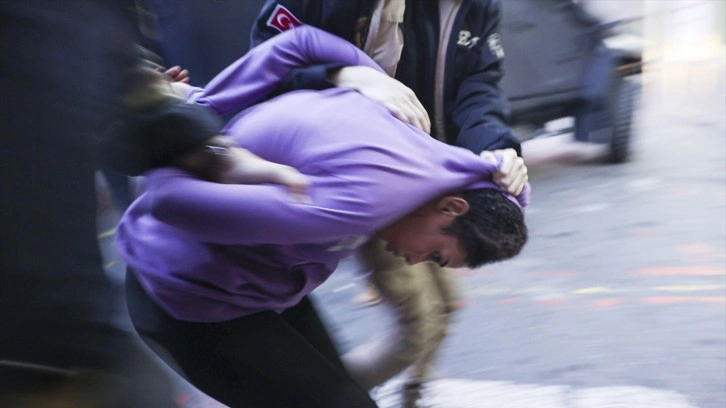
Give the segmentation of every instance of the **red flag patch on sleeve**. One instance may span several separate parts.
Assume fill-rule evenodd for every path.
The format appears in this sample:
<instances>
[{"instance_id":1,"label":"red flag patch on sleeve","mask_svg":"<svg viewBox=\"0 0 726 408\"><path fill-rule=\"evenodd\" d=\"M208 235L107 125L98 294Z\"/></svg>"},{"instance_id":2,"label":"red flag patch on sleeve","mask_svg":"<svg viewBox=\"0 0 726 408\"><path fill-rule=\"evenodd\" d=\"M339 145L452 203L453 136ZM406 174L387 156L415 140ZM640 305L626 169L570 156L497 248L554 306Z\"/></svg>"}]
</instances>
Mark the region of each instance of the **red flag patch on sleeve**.
<instances>
[{"instance_id":1,"label":"red flag patch on sleeve","mask_svg":"<svg viewBox=\"0 0 726 408\"><path fill-rule=\"evenodd\" d=\"M271 27L283 32L301 25L301 21L296 17L286 8L278 4L274 9L270 17L267 21L267 26Z\"/></svg>"}]
</instances>

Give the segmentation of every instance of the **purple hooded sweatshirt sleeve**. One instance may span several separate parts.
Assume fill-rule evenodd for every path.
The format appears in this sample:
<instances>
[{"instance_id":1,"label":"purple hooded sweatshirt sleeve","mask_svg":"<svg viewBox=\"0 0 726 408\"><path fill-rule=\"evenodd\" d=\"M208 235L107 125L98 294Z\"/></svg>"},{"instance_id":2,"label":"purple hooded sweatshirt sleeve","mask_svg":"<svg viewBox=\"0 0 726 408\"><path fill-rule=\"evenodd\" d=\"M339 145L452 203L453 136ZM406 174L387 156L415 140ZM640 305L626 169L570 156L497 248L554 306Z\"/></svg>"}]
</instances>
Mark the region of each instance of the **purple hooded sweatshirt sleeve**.
<instances>
[{"instance_id":1,"label":"purple hooded sweatshirt sleeve","mask_svg":"<svg viewBox=\"0 0 726 408\"><path fill-rule=\"evenodd\" d=\"M367 66L382 72L384 71L368 56L352 44L336 36L310 26L301 26L283 33L269 41L263 42L220 73L207 84L204 89L196 88L188 95L188 99L211 108L221 115L239 111L256 103L269 94L292 69L316 64L337 63L354 66L359 65Z\"/></svg>"}]
</instances>

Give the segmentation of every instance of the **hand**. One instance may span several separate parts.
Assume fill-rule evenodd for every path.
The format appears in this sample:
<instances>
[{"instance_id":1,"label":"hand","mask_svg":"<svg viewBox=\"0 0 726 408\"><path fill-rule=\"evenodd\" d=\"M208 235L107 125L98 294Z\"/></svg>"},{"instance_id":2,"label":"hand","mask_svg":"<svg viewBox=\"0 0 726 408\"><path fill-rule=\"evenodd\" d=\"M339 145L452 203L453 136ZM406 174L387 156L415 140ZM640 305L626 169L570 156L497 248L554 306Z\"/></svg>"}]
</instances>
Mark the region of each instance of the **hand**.
<instances>
[{"instance_id":1,"label":"hand","mask_svg":"<svg viewBox=\"0 0 726 408\"><path fill-rule=\"evenodd\" d=\"M514 149L504 149L492 151L484 151L479 155L485 160L494 163L498 163L495 154L499 154L502 158L502 162L497 172L493 176L493 181L501 188L505 190L510 194L516 197L522 192L528 180L527 168L522 158L518 157Z\"/></svg>"},{"instance_id":2,"label":"hand","mask_svg":"<svg viewBox=\"0 0 726 408\"><path fill-rule=\"evenodd\" d=\"M331 80L339 87L353 89L385 107L397 118L418 128L426 133L430 133L431 123L428 114L412 90L397 80L372 68L364 66L348 66L339 70L331 76Z\"/></svg>"},{"instance_id":3,"label":"hand","mask_svg":"<svg viewBox=\"0 0 726 408\"><path fill-rule=\"evenodd\" d=\"M183 71L180 66L174 66L174 67L167 69L165 72L171 79L174 82L180 82L188 84L190 79L188 70L184 69Z\"/></svg>"},{"instance_id":4,"label":"hand","mask_svg":"<svg viewBox=\"0 0 726 408\"><path fill-rule=\"evenodd\" d=\"M307 192L309 180L306 176L289 166L265 160L245 149L236 147L228 148L229 155L224 158L227 163L216 177L216 182L231 184L251 184L272 183L287 186L296 201L305 203L310 202Z\"/></svg>"},{"instance_id":5,"label":"hand","mask_svg":"<svg viewBox=\"0 0 726 408\"><path fill-rule=\"evenodd\" d=\"M247 150L236 146L234 140L227 136L217 135L207 140L203 145L196 148L174 161L172 165L183 169L194 175L215 183L230 184L253 184L272 183L286 186L290 189L294 199L301 202L308 202L307 189L309 182L307 177L291 167L263 159ZM209 150L210 145L216 147L220 151Z\"/></svg>"},{"instance_id":6,"label":"hand","mask_svg":"<svg viewBox=\"0 0 726 408\"><path fill-rule=\"evenodd\" d=\"M187 95L193 87L187 83L183 82L170 82L169 85L173 93L177 97L182 98L182 100L185 100Z\"/></svg>"},{"instance_id":7,"label":"hand","mask_svg":"<svg viewBox=\"0 0 726 408\"><path fill-rule=\"evenodd\" d=\"M457 312L465 307L466 303L462 300L457 300L457 301L450 303L449 302L446 306L446 312L450 314Z\"/></svg>"}]
</instances>

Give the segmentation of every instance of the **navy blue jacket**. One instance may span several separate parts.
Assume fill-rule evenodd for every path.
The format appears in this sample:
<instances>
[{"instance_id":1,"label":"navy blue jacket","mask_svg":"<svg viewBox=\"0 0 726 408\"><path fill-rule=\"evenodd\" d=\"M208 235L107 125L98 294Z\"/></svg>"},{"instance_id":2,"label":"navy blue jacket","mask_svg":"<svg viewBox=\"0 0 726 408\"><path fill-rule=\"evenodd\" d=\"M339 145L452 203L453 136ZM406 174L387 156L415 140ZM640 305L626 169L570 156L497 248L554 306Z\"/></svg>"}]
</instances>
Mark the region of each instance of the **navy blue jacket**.
<instances>
[{"instance_id":1,"label":"navy blue jacket","mask_svg":"<svg viewBox=\"0 0 726 408\"><path fill-rule=\"evenodd\" d=\"M505 148L514 148L520 153L520 144L507 125L508 103L498 86L502 73L503 54L499 40L500 5L498 0L464 0L454 22L445 63L444 106L445 130L447 142L477 152ZM268 0L252 27L251 42L253 46L287 29L300 24L310 24L337 35L361 47L367 33L369 22L376 0ZM430 114L434 112L434 73L437 55L439 32L438 4L429 0L406 0L403 30L405 44L395 77L412 89ZM295 72L288 77L284 85L285 89L313 88L318 90L332 85L324 78L329 65Z\"/></svg>"}]
</instances>

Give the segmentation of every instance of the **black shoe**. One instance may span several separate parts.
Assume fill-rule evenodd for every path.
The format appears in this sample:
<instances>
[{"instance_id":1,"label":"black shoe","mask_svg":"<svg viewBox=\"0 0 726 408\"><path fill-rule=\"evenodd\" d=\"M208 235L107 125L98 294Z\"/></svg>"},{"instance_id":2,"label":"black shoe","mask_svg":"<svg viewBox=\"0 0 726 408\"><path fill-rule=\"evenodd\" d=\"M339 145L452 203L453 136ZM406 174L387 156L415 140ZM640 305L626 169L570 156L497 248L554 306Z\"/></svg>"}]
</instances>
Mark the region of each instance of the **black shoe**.
<instances>
[{"instance_id":1,"label":"black shoe","mask_svg":"<svg viewBox=\"0 0 726 408\"><path fill-rule=\"evenodd\" d=\"M422 390L423 386L422 382L418 381L412 381L405 383L403 389L402 408L422 408L422 406L418 403L422 396Z\"/></svg>"}]
</instances>

